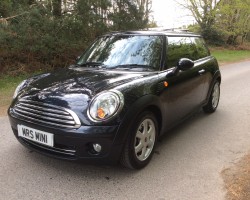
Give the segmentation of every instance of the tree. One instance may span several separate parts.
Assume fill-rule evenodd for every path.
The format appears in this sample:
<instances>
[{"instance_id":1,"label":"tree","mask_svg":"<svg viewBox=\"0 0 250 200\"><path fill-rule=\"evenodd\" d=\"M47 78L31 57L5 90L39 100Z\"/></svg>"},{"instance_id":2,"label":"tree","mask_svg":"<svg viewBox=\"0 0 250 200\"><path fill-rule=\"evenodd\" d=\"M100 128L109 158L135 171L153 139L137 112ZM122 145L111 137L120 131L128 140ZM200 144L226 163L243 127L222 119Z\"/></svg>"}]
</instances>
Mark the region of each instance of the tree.
<instances>
[{"instance_id":1,"label":"tree","mask_svg":"<svg viewBox=\"0 0 250 200\"><path fill-rule=\"evenodd\" d=\"M149 22L149 16L151 12L152 6L152 0L136 0L136 3L138 7L139 12L142 14L142 19L147 22Z\"/></svg>"},{"instance_id":2,"label":"tree","mask_svg":"<svg viewBox=\"0 0 250 200\"><path fill-rule=\"evenodd\" d=\"M112 0L112 4L113 6L112 8L113 12L111 12L109 16L112 21L113 27L115 29L122 30L126 30L141 29L146 28L148 23L149 23L149 15L151 11L151 8L152 0Z\"/></svg>"},{"instance_id":3,"label":"tree","mask_svg":"<svg viewBox=\"0 0 250 200\"><path fill-rule=\"evenodd\" d=\"M217 23L218 21L218 28L219 28L224 31L227 38L226 43L230 45L236 45L237 43L237 38L241 36L241 42L242 44L247 37L250 31L250 0L221 0L221 4L219 7L220 11L219 13Z\"/></svg>"},{"instance_id":4,"label":"tree","mask_svg":"<svg viewBox=\"0 0 250 200\"><path fill-rule=\"evenodd\" d=\"M200 27L201 31L201 33L205 39L210 40L214 40L215 37L217 37L217 33L215 28L216 18L218 12L218 8L220 4L221 0L185 0L181 1L178 1L179 4L186 9L188 9L192 14L196 21Z\"/></svg>"},{"instance_id":5,"label":"tree","mask_svg":"<svg viewBox=\"0 0 250 200\"><path fill-rule=\"evenodd\" d=\"M142 29L148 27L152 0L0 0L0 58L1 62L0 71L5 67L4 71L13 71L17 74L22 71L36 71L41 68L44 70L59 67L67 66L74 61L77 56L98 36L108 31L127 30Z\"/></svg>"},{"instance_id":6,"label":"tree","mask_svg":"<svg viewBox=\"0 0 250 200\"><path fill-rule=\"evenodd\" d=\"M55 17L60 17L62 13L62 0L52 0L53 14Z\"/></svg>"},{"instance_id":7,"label":"tree","mask_svg":"<svg viewBox=\"0 0 250 200\"><path fill-rule=\"evenodd\" d=\"M204 38L208 40L208 42L215 44L220 43L224 41L230 45L237 45L237 40L240 36L242 44L248 37L250 30L250 0L185 0L185 2L180 3L183 7L189 10L192 14L200 28L200 31Z\"/></svg>"},{"instance_id":8,"label":"tree","mask_svg":"<svg viewBox=\"0 0 250 200\"><path fill-rule=\"evenodd\" d=\"M11 11L11 0L1 0L0 3L0 17L1 17L5 18L9 16Z\"/></svg>"}]
</instances>

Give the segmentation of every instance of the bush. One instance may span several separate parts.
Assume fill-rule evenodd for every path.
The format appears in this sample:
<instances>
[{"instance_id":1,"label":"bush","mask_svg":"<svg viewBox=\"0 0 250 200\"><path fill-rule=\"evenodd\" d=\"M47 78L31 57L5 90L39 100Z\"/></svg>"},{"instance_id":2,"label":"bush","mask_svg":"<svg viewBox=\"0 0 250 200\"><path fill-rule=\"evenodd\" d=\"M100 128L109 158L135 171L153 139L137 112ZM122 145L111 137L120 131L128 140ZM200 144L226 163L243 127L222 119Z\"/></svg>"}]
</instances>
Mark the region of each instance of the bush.
<instances>
[{"instance_id":1,"label":"bush","mask_svg":"<svg viewBox=\"0 0 250 200\"><path fill-rule=\"evenodd\" d=\"M225 44L225 40L224 33L220 30L218 28L214 27L207 29L205 29L201 30L200 26L197 24L193 25L190 25L188 28L190 31L201 34L208 44L212 46L224 46Z\"/></svg>"},{"instance_id":2,"label":"bush","mask_svg":"<svg viewBox=\"0 0 250 200\"><path fill-rule=\"evenodd\" d=\"M143 19L144 13L138 10L138 5L132 3L128 0L121 2L117 2L113 6L109 0L95 0L91 1L85 0L77 0L69 12L63 12L59 7L59 12L54 12L56 4L52 6L47 2L59 2L57 1L47 1L25 0L18 1L14 0L3 0L3 2L7 2L9 6L7 16L3 16L5 10L0 8L0 17L13 16L10 18L0 18L0 75L7 73L14 75L24 72L45 71L61 67L65 67L74 62L75 58L84 51L87 46L98 36L108 31L135 29L144 28L147 24L147 20ZM61 3L67 3L67 1L61 1ZM125 8L119 10L118 7ZM7 24L2 22L9 22Z\"/></svg>"},{"instance_id":3,"label":"bush","mask_svg":"<svg viewBox=\"0 0 250 200\"><path fill-rule=\"evenodd\" d=\"M87 34L86 27L82 26L80 21L69 16L62 19L55 19L49 14L44 15L43 10L33 9L30 13L16 17L10 21L8 25L0 29L0 39L1 47L0 52L1 64L0 73L6 72L25 71L31 72L41 69L48 69L66 66L73 62L77 55L85 49L89 41L93 40L96 34Z\"/></svg>"}]
</instances>

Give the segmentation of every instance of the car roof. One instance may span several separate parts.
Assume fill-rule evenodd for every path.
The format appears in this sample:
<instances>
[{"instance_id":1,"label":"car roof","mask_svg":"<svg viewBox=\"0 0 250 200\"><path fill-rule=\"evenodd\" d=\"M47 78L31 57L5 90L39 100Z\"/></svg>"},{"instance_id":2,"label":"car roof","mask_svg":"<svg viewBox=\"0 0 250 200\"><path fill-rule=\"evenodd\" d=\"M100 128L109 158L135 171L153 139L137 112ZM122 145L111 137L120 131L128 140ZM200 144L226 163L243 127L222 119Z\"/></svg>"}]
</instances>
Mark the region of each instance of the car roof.
<instances>
[{"instance_id":1,"label":"car roof","mask_svg":"<svg viewBox=\"0 0 250 200\"><path fill-rule=\"evenodd\" d=\"M128 31L121 31L111 32L104 35L158 35L173 36L177 36L194 37L201 37L201 35L194 33L190 32L187 30L175 29L159 29L161 30L155 29L151 29L149 30Z\"/></svg>"}]
</instances>

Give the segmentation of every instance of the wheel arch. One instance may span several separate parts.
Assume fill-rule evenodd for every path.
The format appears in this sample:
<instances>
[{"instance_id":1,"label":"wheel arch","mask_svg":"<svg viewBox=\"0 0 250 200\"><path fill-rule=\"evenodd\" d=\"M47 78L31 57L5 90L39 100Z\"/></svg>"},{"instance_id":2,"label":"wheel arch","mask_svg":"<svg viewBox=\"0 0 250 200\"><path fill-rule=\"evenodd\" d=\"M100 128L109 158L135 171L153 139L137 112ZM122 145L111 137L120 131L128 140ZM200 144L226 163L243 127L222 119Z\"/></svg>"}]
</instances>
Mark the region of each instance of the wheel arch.
<instances>
[{"instance_id":1,"label":"wheel arch","mask_svg":"<svg viewBox=\"0 0 250 200\"><path fill-rule=\"evenodd\" d=\"M163 111L162 105L159 98L155 95L145 95L136 101L130 106L128 111L119 126L114 142L116 144L123 144L125 143L132 125L133 125L134 120L138 117L139 114L146 110L151 111L155 116L158 122L159 134L162 129Z\"/></svg>"},{"instance_id":2,"label":"wheel arch","mask_svg":"<svg viewBox=\"0 0 250 200\"><path fill-rule=\"evenodd\" d=\"M213 77L209 87L208 93L206 99L206 103L207 103L211 94L213 88L213 84L214 85L216 81L220 81L218 82L221 83L221 74L219 70L217 71L216 71Z\"/></svg>"},{"instance_id":3,"label":"wheel arch","mask_svg":"<svg viewBox=\"0 0 250 200\"><path fill-rule=\"evenodd\" d=\"M145 110L151 111L153 113L157 120L158 124L159 134L161 133L162 125L162 113L159 107L155 105L151 105L145 108Z\"/></svg>"},{"instance_id":4,"label":"wheel arch","mask_svg":"<svg viewBox=\"0 0 250 200\"><path fill-rule=\"evenodd\" d=\"M215 79L219 81L220 84L221 82L221 76L219 76Z\"/></svg>"}]
</instances>

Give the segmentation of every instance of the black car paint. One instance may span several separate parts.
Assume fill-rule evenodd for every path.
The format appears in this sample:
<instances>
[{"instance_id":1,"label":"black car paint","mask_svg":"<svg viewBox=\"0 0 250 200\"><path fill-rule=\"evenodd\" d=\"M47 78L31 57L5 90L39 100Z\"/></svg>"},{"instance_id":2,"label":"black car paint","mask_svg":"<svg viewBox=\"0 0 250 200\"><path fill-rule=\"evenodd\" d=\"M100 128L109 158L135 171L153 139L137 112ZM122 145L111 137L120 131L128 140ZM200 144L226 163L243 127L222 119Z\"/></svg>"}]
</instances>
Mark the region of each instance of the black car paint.
<instances>
[{"instance_id":1,"label":"black car paint","mask_svg":"<svg viewBox=\"0 0 250 200\"><path fill-rule=\"evenodd\" d=\"M37 147L19 137L16 138L22 143L30 148L51 156L73 160L77 160L82 158L91 160L97 158L106 162L115 162L118 160L134 120L139 113L146 109L151 110L156 116L160 126L160 135L165 133L174 126L187 118L187 117L207 103L211 88L214 82L221 79L217 61L214 57L210 56L196 61L192 69L184 71L179 71L173 75L176 68L165 69L166 57L164 56L167 49L163 47L160 71L136 71L115 69L111 70L98 68L85 68L77 66L62 70L56 73L49 73L34 77L29 79L27 84L21 91L18 97L12 101L9 111L9 118L14 132L17 137L17 124L21 124L44 131L55 134L55 140L62 145L76 146L76 155L73 157L66 157ZM82 124L79 129L60 129L51 127L47 127L18 119L12 111L13 107L20 98L26 98L64 107L74 111L79 117ZM121 112L113 119L107 122L96 123L90 120L87 115L87 111L89 103L94 96L100 92L108 89L115 89L121 92L124 96L125 103ZM103 145L103 150L101 154L97 155L91 154L88 148L91 142L97 142ZM164 86L164 82L168 83L167 87Z\"/></svg>"}]
</instances>

